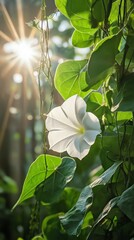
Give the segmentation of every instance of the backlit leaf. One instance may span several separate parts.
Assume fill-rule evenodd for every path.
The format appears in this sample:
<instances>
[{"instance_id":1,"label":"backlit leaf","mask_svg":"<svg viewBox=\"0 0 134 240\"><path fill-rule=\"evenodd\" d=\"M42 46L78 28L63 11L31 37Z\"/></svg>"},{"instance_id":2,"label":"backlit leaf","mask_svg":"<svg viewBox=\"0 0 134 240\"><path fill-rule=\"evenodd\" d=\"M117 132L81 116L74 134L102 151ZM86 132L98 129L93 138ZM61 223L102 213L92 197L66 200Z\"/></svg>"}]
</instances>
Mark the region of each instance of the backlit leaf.
<instances>
[{"instance_id":1,"label":"backlit leaf","mask_svg":"<svg viewBox=\"0 0 134 240\"><path fill-rule=\"evenodd\" d=\"M57 168L61 163L61 158L49 155L40 155L31 165L28 172L24 182L21 194L18 200L14 206L13 208L14 208L21 203L27 199L31 198L34 195L36 187L42 182L50 176Z\"/></svg>"},{"instance_id":2,"label":"backlit leaf","mask_svg":"<svg viewBox=\"0 0 134 240\"><path fill-rule=\"evenodd\" d=\"M72 39L72 44L76 47L83 48L88 47L92 45L94 41L94 33L96 32L96 28L93 32L93 36L91 32L89 33L83 33L76 30L73 32Z\"/></svg>"},{"instance_id":3,"label":"backlit leaf","mask_svg":"<svg viewBox=\"0 0 134 240\"><path fill-rule=\"evenodd\" d=\"M68 13L66 9L67 1L68 0L55 0L55 3L58 10L67 17L69 18L69 11Z\"/></svg>"},{"instance_id":4,"label":"backlit leaf","mask_svg":"<svg viewBox=\"0 0 134 240\"><path fill-rule=\"evenodd\" d=\"M118 35L109 36L102 40L98 43L93 51L89 61L88 66L87 82L90 88L91 87L97 85L97 89L98 87L98 85L97 84L102 82L103 81L113 72L113 68L115 63L115 57L118 52L118 46L120 41L121 35L122 34L116 34Z\"/></svg>"},{"instance_id":5,"label":"backlit leaf","mask_svg":"<svg viewBox=\"0 0 134 240\"><path fill-rule=\"evenodd\" d=\"M36 198L37 196L37 199L46 203L52 203L56 201L67 184L69 182L70 182L73 177L74 173L76 169L76 165L75 160L69 157L64 157L60 166L58 166L55 170L41 185L37 191ZM51 192L50 190L51 188Z\"/></svg>"},{"instance_id":6,"label":"backlit leaf","mask_svg":"<svg viewBox=\"0 0 134 240\"><path fill-rule=\"evenodd\" d=\"M79 31L84 32L90 32L91 28L92 28L92 23L91 12L90 10L91 4L89 0L83 0L82 4L81 5L81 1L75 0L55 0L56 5L57 7L61 12L62 13L71 20L72 25Z\"/></svg>"},{"instance_id":7,"label":"backlit leaf","mask_svg":"<svg viewBox=\"0 0 134 240\"><path fill-rule=\"evenodd\" d=\"M86 96L89 93L85 91L84 93L82 90L82 82L85 81L85 70L87 62L87 60L83 60L79 61L69 60L71 61L67 61L59 65L58 66L56 70L54 82L55 82L55 86L58 91L64 99L66 99L71 96L77 94L82 97Z\"/></svg>"}]
</instances>

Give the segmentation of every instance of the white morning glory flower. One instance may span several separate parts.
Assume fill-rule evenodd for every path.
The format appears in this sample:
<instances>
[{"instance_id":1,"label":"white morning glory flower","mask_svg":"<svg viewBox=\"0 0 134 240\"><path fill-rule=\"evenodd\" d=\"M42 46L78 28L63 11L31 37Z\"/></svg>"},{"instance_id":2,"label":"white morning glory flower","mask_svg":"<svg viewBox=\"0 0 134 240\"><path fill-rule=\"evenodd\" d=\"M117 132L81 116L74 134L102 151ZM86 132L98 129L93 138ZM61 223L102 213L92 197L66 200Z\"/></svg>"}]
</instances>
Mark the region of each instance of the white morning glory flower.
<instances>
[{"instance_id":1,"label":"white morning glory flower","mask_svg":"<svg viewBox=\"0 0 134 240\"><path fill-rule=\"evenodd\" d=\"M80 160L85 157L88 153L90 149L91 145L93 145L95 141L97 135L101 132L100 125L98 118L92 113L90 112L86 112L86 104L84 100L79 96L78 95L74 95L66 100L62 105L51 110L47 116L46 121L46 127L49 133L48 134L48 139L50 147L51 150L61 153L67 151L68 154L72 157L76 157L80 159Z\"/></svg>"}]
</instances>

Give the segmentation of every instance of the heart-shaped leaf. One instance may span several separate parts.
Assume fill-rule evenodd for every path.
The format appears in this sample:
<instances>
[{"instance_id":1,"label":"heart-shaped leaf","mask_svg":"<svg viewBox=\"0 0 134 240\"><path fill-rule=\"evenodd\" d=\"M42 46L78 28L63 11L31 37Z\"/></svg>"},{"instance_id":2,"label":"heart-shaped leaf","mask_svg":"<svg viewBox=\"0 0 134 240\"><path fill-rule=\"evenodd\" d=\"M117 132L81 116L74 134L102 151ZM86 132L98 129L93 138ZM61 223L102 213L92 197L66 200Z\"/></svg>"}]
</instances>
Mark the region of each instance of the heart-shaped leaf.
<instances>
[{"instance_id":1,"label":"heart-shaped leaf","mask_svg":"<svg viewBox=\"0 0 134 240\"><path fill-rule=\"evenodd\" d=\"M31 165L29 169L23 185L22 191L20 196L18 200L14 206L13 209L18 205L27 199L31 198L34 195L36 187L42 182L50 176L57 168L61 163L62 162L61 158L49 155L40 155Z\"/></svg>"},{"instance_id":2,"label":"heart-shaped leaf","mask_svg":"<svg viewBox=\"0 0 134 240\"><path fill-rule=\"evenodd\" d=\"M85 70L87 62L87 60L83 60L79 61L69 60L71 61L67 61L59 65L58 65L55 76L54 83L55 81L55 86L58 91L64 99L66 99L71 96L77 94L82 97L85 97L88 93L90 91L82 91L82 83L87 81L85 79L86 77Z\"/></svg>"},{"instance_id":3,"label":"heart-shaped leaf","mask_svg":"<svg viewBox=\"0 0 134 240\"><path fill-rule=\"evenodd\" d=\"M74 173L76 169L76 164L75 160L69 157L64 157L60 166L58 166L55 170L41 185L37 191L36 196L37 199L44 202L45 203L52 203L58 200L58 199L68 182L70 182L73 177ZM51 192L50 190L51 188Z\"/></svg>"},{"instance_id":4,"label":"heart-shaped leaf","mask_svg":"<svg viewBox=\"0 0 134 240\"><path fill-rule=\"evenodd\" d=\"M81 1L75 0L71 1L73 0L55 0L55 3L57 7L60 11L62 13L71 20L72 25L79 31L84 32L90 32L92 27L92 20L90 8L91 8L91 2L88 0L83 0L82 4L81 5Z\"/></svg>"},{"instance_id":5,"label":"heart-shaped leaf","mask_svg":"<svg viewBox=\"0 0 134 240\"><path fill-rule=\"evenodd\" d=\"M113 69L115 62L115 57L118 52L118 47L120 42L121 36L120 32L119 34L114 35L112 36L106 37L98 43L93 51L89 61L88 66L87 82L90 88L91 87L97 85L97 89L98 87L98 83L100 83L106 79L113 71Z\"/></svg>"},{"instance_id":6,"label":"heart-shaped leaf","mask_svg":"<svg viewBox=\"0 0 134 240\"><path fill-rule=\"evenodd\" d=\"M90 30L90 33L83 33L79 31L75 30L73 33L72 38L72 44L76 47L83 48L88 47L92 45L94 41L94 35L97 30L98 29L93 29L92 34Z\"/></svg>"}]
</instances>

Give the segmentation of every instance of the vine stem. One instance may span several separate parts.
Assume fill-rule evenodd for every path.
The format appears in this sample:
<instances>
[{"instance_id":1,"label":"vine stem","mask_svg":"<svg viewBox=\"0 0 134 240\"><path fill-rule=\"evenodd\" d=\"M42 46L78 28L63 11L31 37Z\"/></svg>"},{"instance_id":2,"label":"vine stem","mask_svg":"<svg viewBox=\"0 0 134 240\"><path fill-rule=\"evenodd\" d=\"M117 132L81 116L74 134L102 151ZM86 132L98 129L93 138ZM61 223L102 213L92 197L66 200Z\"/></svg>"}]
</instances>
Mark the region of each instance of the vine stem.
<instances>
[{"instance_id":1,"label":"vine stem","mask_svg":"<svg viewBox=\"0 0 134 240\"><path fill-rule=\"evenodd\" d=\"M46 127L45 123L46 113L44 115L44 98L45 98L44 94L42 90L42 72L45 77L45 80L48 81L51 86L51 102L49 107L50 109L52 104L53 98L53 77L51 71L51 60L49 54L49 43L48 45L49 37L49 32L48 19L46 9L46 1L44 0L42 0L41 9L41 14L40 18L41 24L40 33L40 41L41 53L39 69L38 74L39 93L40 97L40 116L44 126L43 129L43 146L44 160L46 169L45 172L44 181L46 180L48 171L48 167L46 154L48 150L47 143L47 134ZM40 208L40 200L37 200L37 198L34 206L32 210L31 217L29 224L30 225L29 228L30 231L29 235L33 237L36 231L38 233L39 214ZM45 30L44 27L44 22L45 24Z\"/></svg>"}]
</instances>

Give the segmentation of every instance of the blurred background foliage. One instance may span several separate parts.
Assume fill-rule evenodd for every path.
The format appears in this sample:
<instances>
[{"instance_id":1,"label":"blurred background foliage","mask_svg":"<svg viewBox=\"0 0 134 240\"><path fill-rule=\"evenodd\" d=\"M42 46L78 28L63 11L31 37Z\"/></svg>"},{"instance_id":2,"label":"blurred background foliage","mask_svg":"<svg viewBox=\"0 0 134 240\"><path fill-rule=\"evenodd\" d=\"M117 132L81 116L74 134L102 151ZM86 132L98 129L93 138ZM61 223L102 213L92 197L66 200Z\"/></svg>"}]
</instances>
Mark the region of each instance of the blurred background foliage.
<instances>
[{"instance_id":1,"label":"blurred background foliage","mask_svg":"<svg viewBox=\"0 0 134 240\"><path fill-rule=\"evenodd\" d=\"M0 64L0 240L4 240L8 239L13 240L19 237L27 238L31 213L30 209L34 202L30 201L24 205L15 209L12 213L11 209L14 203L20 194L21 188L29 166L36 157L44 151L43 136L44 127L40 115L40 103L38 83L38 73L40 62L41 51L40 46L40 30L33 26L33 19L36 23L40 18L41 1L28 0L1 0L0 3ZM49 17L49 45L52 68L53 74L58 63L62 62L65 59L80 59L80 55L85 56L88 50L84 49L80 49L72 47L70 38L72 33L72 28L69 22L64 16L59 14L57 11L53 0L47 0L47 14ZM21 63L10 47L13 42L17 41L17 36L20 41L22 38L34 39L34 46L38 52L38 53L34 60L29 65L26 59ZM44 75L42 75L41 79L42 97L43 95L45 104L50 101L49 97L47 94L49 87ZM86 178L88 173L85 172L82 178L83 184L79 178L79 174L83 174L83 170L78 166L78 174L74 182L77 186L82 187L85 183ZM54 104L56 105L62 102L61 97L54 92ZM69 204L68 208L74 203L75 199L71 198L72 200L68 203L63 203L65 206ZM56 206L60 211L62 201L61 199L60 205ZM69 194L71 197L69 190L63 194ZM86 164L82 167L86 169ZM45 211L50 212L49 208ZM57 218L56 214L53 218ZM49 235L53 233L48 233Z\"/></svg>"}]
</instances>

